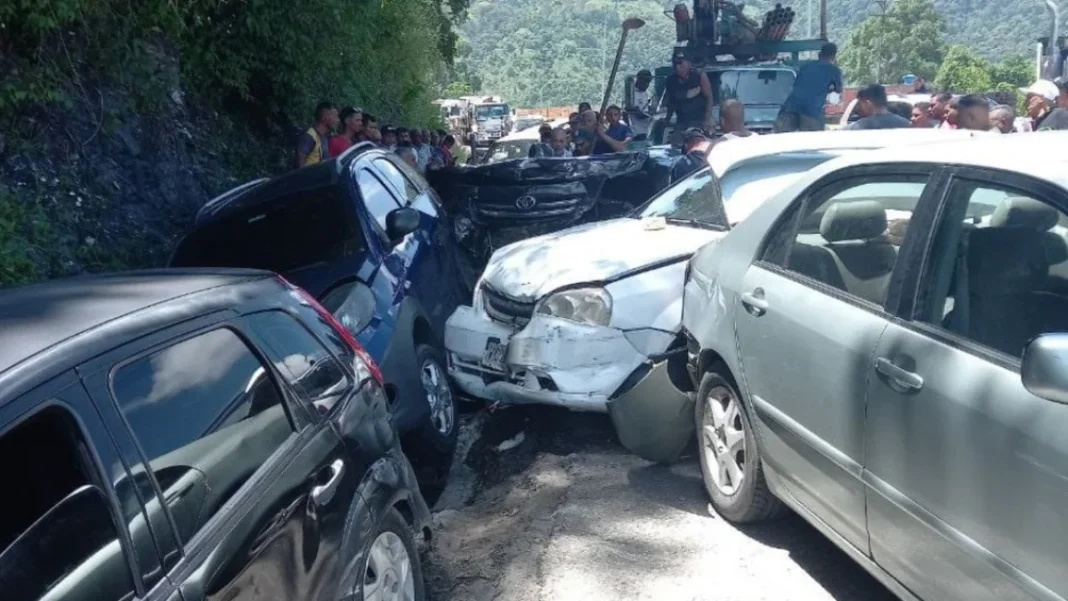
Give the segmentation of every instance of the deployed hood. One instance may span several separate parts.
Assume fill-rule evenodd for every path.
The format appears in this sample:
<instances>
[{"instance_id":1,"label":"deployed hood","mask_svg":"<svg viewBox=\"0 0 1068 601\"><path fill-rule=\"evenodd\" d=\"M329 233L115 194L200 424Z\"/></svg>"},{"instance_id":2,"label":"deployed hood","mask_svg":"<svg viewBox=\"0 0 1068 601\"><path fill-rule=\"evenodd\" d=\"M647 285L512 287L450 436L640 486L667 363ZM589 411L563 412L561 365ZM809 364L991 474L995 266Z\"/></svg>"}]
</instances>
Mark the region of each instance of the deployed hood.
<instances>
[{"instance_id":1,"label":"deployed hood","mask_svg":"<svg viewBox=\"0 0 1068 601\"><path fill-rule=\"evenodd\" d=\"M518 300L534 300L562 287L576 284L601 282L666 261L683 260L707 243L723 236L726 232L676 225L665 224L662 220L624 218L604 222L587 224L559 232L521 241L501 249L491 259L484 272L483 279L491 288Z\"/></svg>"}]
</instances>

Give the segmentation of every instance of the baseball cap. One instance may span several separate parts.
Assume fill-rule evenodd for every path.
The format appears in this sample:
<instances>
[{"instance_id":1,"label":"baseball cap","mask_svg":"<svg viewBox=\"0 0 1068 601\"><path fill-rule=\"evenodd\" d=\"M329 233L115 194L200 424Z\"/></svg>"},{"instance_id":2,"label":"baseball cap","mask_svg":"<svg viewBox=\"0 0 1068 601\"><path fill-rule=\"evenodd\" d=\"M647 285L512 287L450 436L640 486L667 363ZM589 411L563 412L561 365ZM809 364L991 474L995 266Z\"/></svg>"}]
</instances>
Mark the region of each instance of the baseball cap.
<instances>
[{"instance_id":1,"label":"baseball cap","mask_svg":"<svg viewBox=\"0 0 1068 601\"><path fill-rule=\"evenodd\" d=\"M1051 81L1041 79L1036 81L1027 88L1020 88L1019 91L1026 95L1037 95L1051 102L1055 101L1059 95L1059 90L1058 85Z\"/></svg>"},{"instance_id":2,"label":"baseball cap","mask_svg":"<svg viewBox=\"0 0 1068 601\"><path fill-rule=\"evenodd\" d=\"M652 73L647 69L639 70L636 76L637 79L652 79Z\"/></svg>"},{"instance_id":3,"label":"baseball cap","mask_svg":"<svg viewBox=\"0 0 1068 601\"><path fill-rule=\"evenodd\" d=\"M700 138L703 139L707 138L703 130L697 127L691 127L684 130L682 139L685 145Z\"/></svg>"},{"instance_id":4,"label":"baseball cap","mask_svg":"<svg viewBox=\"0 0 1068 601\"><path fill-rule=\"evenodd\" d=\"M1068 91L1068 76L1059 76L1052 81L1060 90Z\"/></svg>"}]
</instances>

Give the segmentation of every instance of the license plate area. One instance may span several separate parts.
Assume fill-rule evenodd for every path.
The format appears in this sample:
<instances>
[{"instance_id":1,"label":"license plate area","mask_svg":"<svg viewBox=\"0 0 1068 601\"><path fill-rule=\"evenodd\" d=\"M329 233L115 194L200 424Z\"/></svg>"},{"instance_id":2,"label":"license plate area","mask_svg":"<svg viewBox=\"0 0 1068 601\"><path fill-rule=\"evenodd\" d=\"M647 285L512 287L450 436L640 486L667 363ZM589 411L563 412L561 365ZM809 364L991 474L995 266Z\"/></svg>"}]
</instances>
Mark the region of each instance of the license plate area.
<instances>
[{"instance_id":1,"label":"license plate area","mask_svg":"<svg viewBox=\"0 0 1068 601\"><path fill-rule=\"evenodd\" d=\"M507 345L502 343L500 339L496 338L491 338L487 340L483 355L481 360L481 364L488 369L500 372L505 372L505 357L507 349Z\"/></svg>"}]
</instances>

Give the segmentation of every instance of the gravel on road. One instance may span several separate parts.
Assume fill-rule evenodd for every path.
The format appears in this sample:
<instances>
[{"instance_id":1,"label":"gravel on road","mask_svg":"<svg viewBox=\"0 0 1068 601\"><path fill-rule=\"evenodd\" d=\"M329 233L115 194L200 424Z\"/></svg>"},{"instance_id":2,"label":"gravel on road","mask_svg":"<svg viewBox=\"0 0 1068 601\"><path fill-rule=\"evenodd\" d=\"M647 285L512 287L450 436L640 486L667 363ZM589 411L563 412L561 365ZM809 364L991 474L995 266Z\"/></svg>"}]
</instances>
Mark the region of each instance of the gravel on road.
<instances>
[{"instance_id":1,"label":"gravel on road","mask_svg":"<svg viewBox=\"0 0 1068 601\"><path fill-rule=\"evenodd\" d=\"M576 414L539 406L468 415L450 482L434 510L434 536L423 555L429 601L762 601L891 601L895 597L798 516L742 528L733 526L711 511L700 477L699 465L692 454L671 466L652 464L627 453L617 442L606 415Z\"/></svg>"}]
</instances>

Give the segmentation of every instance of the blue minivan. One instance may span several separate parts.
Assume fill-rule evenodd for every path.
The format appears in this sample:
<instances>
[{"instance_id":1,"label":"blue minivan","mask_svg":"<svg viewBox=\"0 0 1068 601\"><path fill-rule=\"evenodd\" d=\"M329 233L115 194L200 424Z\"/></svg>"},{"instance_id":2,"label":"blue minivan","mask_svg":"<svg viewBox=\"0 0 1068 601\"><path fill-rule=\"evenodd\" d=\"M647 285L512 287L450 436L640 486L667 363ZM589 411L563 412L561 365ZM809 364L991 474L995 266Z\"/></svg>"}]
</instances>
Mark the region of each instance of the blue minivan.
<instances>
[{"instance_id":1,"label":"blue minivan","mask_svg":"<svg viewBox=\"0 0 1068 601\"><path fill-rule=\"evenodd\" d=\"M422 177L393 153L365 142L353 147L335 159L299 169L277 178L252 181L212 200L199 211L193 229L179 243L169 262L174 267L243 267L273 270L318 299L358 340L382 368L393 407L395 426L416 446L443 459L452 455L457 435L457 412L442 353L445 321L465 296L456 272L454 240L437 196Z\"/></svg>"}]
</instances>

